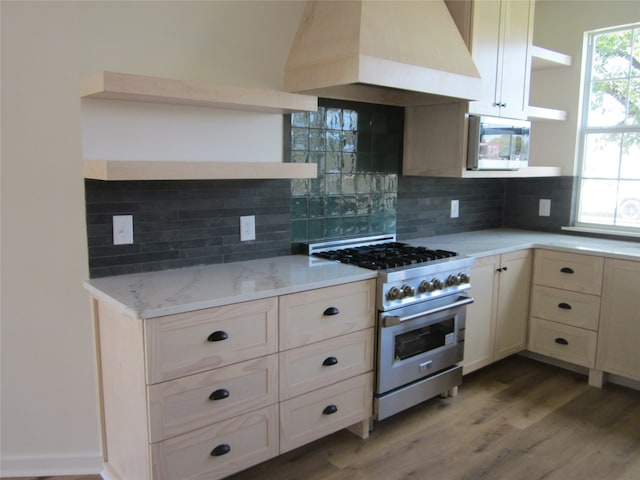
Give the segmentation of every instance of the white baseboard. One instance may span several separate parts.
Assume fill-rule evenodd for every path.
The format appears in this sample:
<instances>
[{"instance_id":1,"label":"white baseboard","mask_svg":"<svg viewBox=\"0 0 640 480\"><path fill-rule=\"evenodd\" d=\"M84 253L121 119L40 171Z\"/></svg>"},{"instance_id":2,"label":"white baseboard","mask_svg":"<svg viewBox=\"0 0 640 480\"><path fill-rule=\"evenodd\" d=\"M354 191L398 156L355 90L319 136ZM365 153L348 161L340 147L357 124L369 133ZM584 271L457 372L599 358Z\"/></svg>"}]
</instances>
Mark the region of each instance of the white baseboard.
<instances>
[{"instance_id":1,"label":"white baseboard","mask_svg":"<svg viewBox=\"0 0 640 480\"><path fill-rule=\"evenodd\" d=\"M52 455L46 456L17 456L3 455L0 461L0 477L41 476L70 475L78 475L101 474L103 467L102 453L97 453L93 455L80 455L76 456L62 455L56 456Z\"/></svg>"}]
</instances>

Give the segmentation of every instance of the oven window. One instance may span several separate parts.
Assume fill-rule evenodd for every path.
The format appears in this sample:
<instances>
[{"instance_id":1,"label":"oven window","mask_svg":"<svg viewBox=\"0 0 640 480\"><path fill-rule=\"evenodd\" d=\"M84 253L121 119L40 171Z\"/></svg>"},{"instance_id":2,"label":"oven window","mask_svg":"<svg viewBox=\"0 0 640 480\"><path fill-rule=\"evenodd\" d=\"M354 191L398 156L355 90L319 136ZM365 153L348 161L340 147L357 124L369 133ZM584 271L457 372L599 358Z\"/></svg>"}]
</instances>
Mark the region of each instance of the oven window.
<instances>
[{"instance_id":1,"label":"oven window","mask_svg":"<svg viewBox=\"0 0 640 480\"><path fill-rule=\"evenodd\" d=\"M401 334L395 336L395 360L402 360L451 344L455 342L455 316L451 318L435 323Z\"/></svg>"}]
</instances>

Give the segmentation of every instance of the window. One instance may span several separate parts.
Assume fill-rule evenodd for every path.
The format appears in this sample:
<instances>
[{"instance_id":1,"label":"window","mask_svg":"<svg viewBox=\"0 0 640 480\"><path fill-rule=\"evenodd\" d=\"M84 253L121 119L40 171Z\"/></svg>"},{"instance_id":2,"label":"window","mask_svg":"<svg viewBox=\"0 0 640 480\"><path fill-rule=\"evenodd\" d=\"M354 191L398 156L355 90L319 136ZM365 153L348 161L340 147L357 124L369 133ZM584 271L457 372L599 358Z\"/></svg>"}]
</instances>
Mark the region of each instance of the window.
<instances>
[{"instance_id":1,"label":"window","mask_svg":"<svg viewBox=\"0 0 640 480\"><path fill-rule=\"evenodd\" d=\"M576 226L612 230L628 230L640 233L640 23L615 28L590 32L586 35L587 51L584 85L581 126L579 136L581 173L580 177Z\"/></svg>"}]
</instances>

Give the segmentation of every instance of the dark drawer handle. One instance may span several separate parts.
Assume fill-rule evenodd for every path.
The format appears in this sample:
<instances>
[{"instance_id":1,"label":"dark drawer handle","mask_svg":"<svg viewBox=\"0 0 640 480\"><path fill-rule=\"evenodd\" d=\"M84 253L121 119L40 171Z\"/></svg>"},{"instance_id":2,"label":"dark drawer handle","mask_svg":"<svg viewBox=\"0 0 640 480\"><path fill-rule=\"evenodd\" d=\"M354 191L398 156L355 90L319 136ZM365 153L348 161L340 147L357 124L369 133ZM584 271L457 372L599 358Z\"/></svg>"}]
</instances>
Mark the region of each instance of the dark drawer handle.
<instances>
[{"instance_id":1,"label":"dark drawer handle","mask_svg":"<svg viewBox=\"0 0 640 480\"><path fill-rule=\"evenodd\" d=\"M228 444L220 444L211 451L210 454L212 456L219 456L224 455L230 452L231 448Z\"/></svg>"},{"instance_id":2,"label":"dark drawer handle","mask_svg":"<svg viewBox=\"0 0 640 480\"><path fill-rule=\"evenodd\" d=\"M572 274L574 273L574 270L568 267L564 267L559 270L563 273Z\"/></svg>"},{"instance_id":3,"label":"dark drawer handle","mask_svg":"<svg viewBox=\"0 0 640 480\"><path fill-rule=\"evenodd\" d=\"M563 303L558 304L558 308L564 309L567 310L571 310L572 308L570 304L562 302Z\"/></svg>"},{"instance_id":4,"label":"dark drawer handle","mask_svg":"<svg viewBox=\"0 0 640 480\"><path fill-rule=\"evenodd\" d=\"M209 396L210 401L211 400L221 400L226 398L230 395L228 390L224 389L219 389L215 391Z\"/></svg>"},{"instance_id":5,"label":"dark drawer handle","mask_svg":"<svg viewBox=\"0 0 640 480\"><path fill-rule=\"evenodd\" d=\"M332 404L324 408L323 412L323 415L330 415L336 413L338 410L337 406Z\"/></svg>"},{"instance_id":6,"label":"dark drawer handle","mask_svg":"<svg viewBox=\"0 0 640 480\"><path fill-rule=\"evenodd\" d=\"M338 363L338 359L336 357L330 356L331 357L327 357L323 362L322 365L326 366L330 366L334 365Z\"/></svg>"},{"instance_id":7,"label":"dark drawer handle","mask_svg":"<svg viewBox=\"0 0 640 480\"><path fill-rule=\"evenodd\" d=\"M570 343L565 339L560 337L555 339L555 343L557 343L563 345L567 345Z\"/></svg>"},{"instance_id":8,"label":"dark drawer handle","mask_svg":"<svg viewBox=\"0 0 640 480\"><path fill-rule=\"evenodd\" d=\"M213 342L221 341L225 340L229 338L227 333L223 331L216 331L212 333L208 336L208 341Z\"/></svg>"},{"instance_id":9,"label":"dark drawer handle","mask_svg":"<svg viewBox=\"0 0 640 480\"><path fill-rule=\"evenodd\" d=\"M323 313L324 316L331 316L339 314L339 312L338 308L334 307L328 307Z\"/></svg>"}]
</instances>

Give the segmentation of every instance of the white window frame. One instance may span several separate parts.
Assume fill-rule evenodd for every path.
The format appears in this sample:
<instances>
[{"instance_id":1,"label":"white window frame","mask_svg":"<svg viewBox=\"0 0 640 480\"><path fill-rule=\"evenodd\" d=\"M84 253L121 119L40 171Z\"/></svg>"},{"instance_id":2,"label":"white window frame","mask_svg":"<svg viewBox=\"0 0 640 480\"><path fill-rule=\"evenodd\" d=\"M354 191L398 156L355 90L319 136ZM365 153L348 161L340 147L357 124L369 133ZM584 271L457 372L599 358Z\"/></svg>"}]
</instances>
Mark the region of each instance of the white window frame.
<instances>
[{"instance_id":1,"label":"white window frame","mask_svg":"<svg viewBox=\"0 0 640 480\"><path fill-rule=\"evenodd\" d=\"M577 158L577 194L575 200L575 219L574 226L567 229L606 234L636 236L640 237L640 227L610 225L604 224L581 222L579 220L582 190L583 171L586 148L585 141L588 133L619 133L640 132L640 125L618 125L611 127L588 127L587 122L589 111L591 88L593 56L593 42L596 35L613 32L640 28L640 23L601 29L585 32L584 41L585 55L581 77L582 81L581 88L580 105L581 113L578 127ZM621 180L619 175L617 181Z\"/></svg>"}]
</instances>

